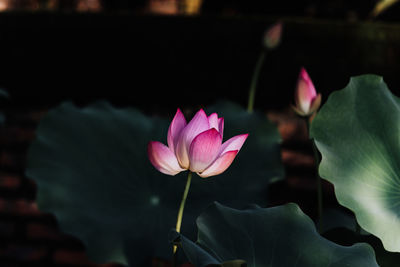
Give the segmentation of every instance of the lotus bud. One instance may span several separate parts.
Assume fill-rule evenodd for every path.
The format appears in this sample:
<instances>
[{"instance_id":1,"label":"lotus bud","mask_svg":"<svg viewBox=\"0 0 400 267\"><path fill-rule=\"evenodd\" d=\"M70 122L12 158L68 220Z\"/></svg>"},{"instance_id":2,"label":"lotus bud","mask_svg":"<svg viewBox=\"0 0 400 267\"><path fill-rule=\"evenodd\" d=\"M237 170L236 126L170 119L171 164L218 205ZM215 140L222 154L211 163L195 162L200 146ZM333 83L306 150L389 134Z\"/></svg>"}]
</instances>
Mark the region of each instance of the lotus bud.
<instances>
[{"instance_id":1,"label":"lotus bud","mask_svg":"<svg viewBox=\"0 0 400 267\"><path fill-rule=\"evenodd\" d=\"M295 112L302 116L309 116L313 114L320 106L321 102L321 94L317 94L314 86L312 81L307 72L304 68L301 68L297 83L297 86L295 94L295 101L296 105L292 108L296 111Z\"/></svg>"},{"instance_id":2,"label":"lotus bud","mask_svg":"<svg viewBox=\"0 0 400 267\"><path fill-rule=\"evenodd\" d=\"M269 49L273 49L275 48L280 44L283 26L282 22L278 22L273 25L265 32L264 37L264 46Z\"/></svg>"}]
</instances>

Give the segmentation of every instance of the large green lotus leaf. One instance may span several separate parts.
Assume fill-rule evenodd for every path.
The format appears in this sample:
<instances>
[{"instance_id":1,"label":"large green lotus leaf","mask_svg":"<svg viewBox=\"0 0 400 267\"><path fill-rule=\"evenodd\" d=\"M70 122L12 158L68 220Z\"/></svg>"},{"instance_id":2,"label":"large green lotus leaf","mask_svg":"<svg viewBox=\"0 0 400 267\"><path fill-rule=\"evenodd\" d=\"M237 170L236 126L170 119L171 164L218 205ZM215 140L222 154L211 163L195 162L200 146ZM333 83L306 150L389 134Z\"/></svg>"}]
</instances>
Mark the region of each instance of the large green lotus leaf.
<instances>
[{"instance_id":1,"label":"large green lotus leaf","mask_svg":"<svg viewBox=\"0 0 400 267\"><path fill-rule=\"evenodd\" d=\"M340 267L345 266L360 267L377 266L373 249L367 244L360 243L347 247L338 245L322 237L317 233L313 221L301 211L296 204L290 204L269 208L262 208L256 207L245 210L237 210L215 203L197 219L198 233L197 244L187 238L174 232L170 239L181 245L188 259L197 267L202 267L211 264L216 265L231 262L233 266L241 266L240 260L244 260L249 267L263 267L267 266L276 267L300 267L321 266Z\"/></svg>"},{"instance_id":2,"label":"large green lotus leaf","mask_svg":"<svg viewBox=\"0 0 400 267\"><path fill-rule=\"evenodd\" d=\"M354 214L348 212L343 209L339 209L339 206L334 208L325 208L322 215L323 217L322 222L323 220L322 228L320 232L324 233L333 229L340 228L345 228L354 232L358 232L362 235L367 235L371 234L367 232L364 229L360 228L355 218Z\"/></svg>"},{"instance_id":3,"label":"large green lotus leaf","mask_svg":"<svg viewBox=\"0 0 400 267\"><path fill-rule=\"evenodd\" d=\"M362 228L380 238L385 248L390 251L400 251L400 103L398 98L391 94L381 77L373 75L364 75L351 79L349 84L342 90L332 93L312 123L311 133L322 156L322 160L319 169L320 176L334 184L336 196L340 204L354 211L357 220Z\"/></svg>"},{"instance_id":4,"label":"large green lotus leaf","mask_svg":"<svg viewBox=\"0 0 400 267\"><path fill-rule=\"evenodd\" d=\"M147 157L147 145L150 140L157 140L166 143L169 120L146 116L132 108L117 109L104 102L100 102L85 108L79 108L70 103L66 103L48 112L37 127L36 138L29 149L28 158L27 176L33 178L38 184L38 203L41 210L51 212L55 214L63 231L79 237L86 245L90 258L98 262L107 262L111 261L139 266L153 256L169 258L173 253L167 237L170 229L175 227L176 218L186 180L186 172L173 176L168 176L158 172L150 163ZM249 202L265 204L265 189L270 181L282 175L279 150L279 137L276 129L263 127L270 124L265 119L259 126L267 130L261 133L250 133L249 142L264 142L252 156L256 158L263 154L265 164L262 170L251 169L255 165L249 165L240 152L230 168L222 175L204 179L194 175L185 209L182 228L182 232L189 237L195 237L196 233L194 222L198 215L211 203L215 200L237 207L241 207ZM230 127L241 122L232 118L225 120L225 137L232 137ZM244 169L261 173L257 176L246 177ZM264 149L275 153L265 155ZM240 132L249 131L243 127Z\"/></svg>"},{"instance_id":5,"label":"large green lotus leaf","mask_svg":"<svg viewBox=\"0 0 400 267\"><path fill-rule=\"evenodd\" d=\"M393 252L389 252L383 248L382 243L380 239L373 235L367 235L365 234L361 235L351 230L344 228L335 228L337 229L332 229L324 233L323 236L332 241L339 244L344 245L351 245L358 242L363 242L367 243L373 247L376 257L377 263L382 267L391 267L398 266L400 261L400 253Z\"/></svg>"}]
</instances>

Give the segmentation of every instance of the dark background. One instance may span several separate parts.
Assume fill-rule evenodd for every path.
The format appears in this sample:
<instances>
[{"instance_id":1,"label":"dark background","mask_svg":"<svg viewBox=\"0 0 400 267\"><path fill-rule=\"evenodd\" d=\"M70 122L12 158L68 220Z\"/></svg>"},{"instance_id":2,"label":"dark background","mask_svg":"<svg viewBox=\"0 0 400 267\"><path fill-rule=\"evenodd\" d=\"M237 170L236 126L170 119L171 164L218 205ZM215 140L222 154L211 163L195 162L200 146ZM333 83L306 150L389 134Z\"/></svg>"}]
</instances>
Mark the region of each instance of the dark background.
<instances>
[{"instance_id":1,"label":"dark background","mask_svg":"<svg viewBox=\"0 0 400 267\"><path fill-rule=\"evenodd\" d=\"M0 131L0 266L93 266L84 254L84 248L80 241L60 233L53 215L40 213L35 204L36 188L34 182L24 176L26 152L35 135L35 130L42 116L52 107L65 100L71 100L82 105L104 98L119 106L135 106L150 114L173 114L177 107L188 109L210 104L222 98L229 99L246 106L249 85L255 64L263 49L262 40L265 30L278 20L283 22L284 28L281 45L273 51L268 51L259 80L255 108L263 111L277 124L282 137L282 159L285 166L286 180L271 187L271 206L293 201L299 203L302 209L314 219L316 214L315 172L310 144L307 140L304 123L290 111L298 73L301 66L305 66L324 102L331 91L344 88L351 76L369 73L381 74L392 91L399 96L400 32L400 4L395 5L374 19L370 15L376 1L315 0L299 1L239 1L205 0L200 11L195 15L184 13L181 2L174 14L166 15L151 9L150 1L108 0L99 1L95 8L90 8L89 0L81 10L77 7L85 1L59 1L8 0L9 7L0 13L0 87L8 91L10 98L0 102L7 121ZM331 184L324 182L324 202L328 207L337 205ZM153 258L152 265L163 266L161 262Z\"/></svg>"},{"instance_id":2,"label":"dark background","mask_svg":"<svg viewBox=\"0 0 400 267\"><path fill-rule=\"evenodd\" d=\"M100 10L96 12L74 12L72 4L78 1L60 1L56 9L30 11L18 9L0 13L0 48L2 52L0 68L0 86L9 91L15 105L39 105L53 103L67 99L84 102L99 98L106 98L116 103L138 106L153 111L161 107L204 105L223 97L246 104L249 85L254 66L262 49L263 32L278 19L284 22L284 30L281 46L268 54L260 76L256 105L262 108L282 108L290 104L300 67L305 66L325 100L330 91L343 88L351 76L367 73L383 75L390 88L399 88L397 76L400 34L400 26L394 21L399 9L397 4L373 21L367 18L376 1L294 1L287 3L274 1L204 1L201 13L195 16L180 14L173 16L163 16L149 12L146 8L146 1L103 1Z\"/></svg>"}]
</instances>

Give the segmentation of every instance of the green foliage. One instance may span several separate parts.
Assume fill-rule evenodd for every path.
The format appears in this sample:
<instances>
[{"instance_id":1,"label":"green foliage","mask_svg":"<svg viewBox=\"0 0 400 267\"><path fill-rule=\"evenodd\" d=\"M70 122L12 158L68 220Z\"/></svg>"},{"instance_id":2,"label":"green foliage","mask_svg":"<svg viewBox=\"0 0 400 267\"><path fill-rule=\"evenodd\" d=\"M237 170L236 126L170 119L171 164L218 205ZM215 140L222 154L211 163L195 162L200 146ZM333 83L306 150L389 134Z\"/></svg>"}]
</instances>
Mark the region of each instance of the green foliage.
<instances>
[{"instance_id":1,"label":"green foliage","mask_svg":"<svg viewBox=\"0 0 400 267\"><path fill-rule=\"evenodd\" d=\"M70 103L65 103L49 112L41 121L28 154L27 176L33 178L38 184L38 203L41 210L55 214L62 230L78 237L86 244L89 257L97 262L117 262L141 267L153 256L171 258L172 248L168 240L168 233L175 225L178 209L186 179L186 172L173 177L160 173L150 164L146 152L149 140L157 140L166 143L169 120L146 116L133 108L117 109L104 102L100 102L82 109ZM239 208L249 202L265 205L266 201L265 190L270 181L281 177L283 172L280 160L278 131L264 118L257 115L244 115L244 110L232 104L221 104L213 107L221 116L225 116L225 139L239 133L249 132L250 136L230 168L222 175L205 179L194 175L183 218L182 232L190 238L195 238L195 227L193 222L206 207L215 200ZM249 170L255 174L250 176L245 175ZM249 161L246 157L255 158Z\"/></svg>"},{"instance_id":2,"label":"green foliage","mask_svg":"<svg viewBox=\"0 0 400 267\"><path fill-rule=\"evenodd\" d=\"M242 266L240 260L245 261L249 267L262 267L266 266L281 267L306 266L304 267L316 266L320 267L324 266L337 267L347 266L358 267L378 266L376 262L373 249L368 244L356 244L350 247L340 246L320 236L317 232L311 219L304 214L296 204L290 204L269 208L254 207L246 210L236 210L216 203L209 208L197 219L198 233L198 241L194 243L182 235L174 232L171 238L176 243L180 244L189 260L197 267L203 267L211 264L218 265L235 260L236 266Z\"/></svg>"},{"instance_id":3,"label":"green foliage","mask_svg":"<svg viewBox=\"0 0 400 267\"><path fill-rule=\"evenodd\" d=\"M386 251L383 247L382 242L376 237L372 235L368 234L364 234L362 235L348 229L344 228L337 228L326 232L322 235L335 243L348 246L358 242L363 242L367 243L373 247L376 257L377 263L378 261L379 266L384 267L392 267L397 266L400 261L400 253L395 253Z\"/></svg>"},{"instance_id":4,"label":"green foliage","mask_svg":"<svg viewBox=\"0 0 400 267\"><path fill-rule=\"evenodd\" d=\"M311 133L322 156L322 160L319 169L320 176L334 184L336 196L340 204L354 211L360 226L381 239L385 248L389 251L400 251L400 141L400 105L399 98L391 94L381 77L373 75L364 75L350 79L350 83L342 90L332 93L312 123Z\"/></svg>"},{"instance_id":5,"label":"green foliage","mask_svg":"<svg viewBox=\"0 0 400 267\"><path fill-rule=\"evenodd\" d=\"M3 89L0 88L0 98L9 98L9 96L8 92Z\"/></svg>"}]
</instances>

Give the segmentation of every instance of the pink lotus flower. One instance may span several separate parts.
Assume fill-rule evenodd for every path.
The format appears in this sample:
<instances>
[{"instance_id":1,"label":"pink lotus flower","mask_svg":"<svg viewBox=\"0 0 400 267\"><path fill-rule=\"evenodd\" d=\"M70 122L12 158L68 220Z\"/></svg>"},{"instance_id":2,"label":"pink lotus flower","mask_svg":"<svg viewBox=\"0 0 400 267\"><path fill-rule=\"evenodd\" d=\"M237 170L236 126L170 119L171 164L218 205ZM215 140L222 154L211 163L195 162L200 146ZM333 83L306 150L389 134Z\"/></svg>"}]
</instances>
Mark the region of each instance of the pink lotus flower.
<instances>
[{"instance_id":1,"label":"pink lotus flower","mask_svg":"<svg viewBox=\"0 0 400 267\"><path fill-rule=\"evenodd\" d=\"M295 95L295 99L296 105L294 109L299 115L304 116L309 116L313 114L319 107L321 103L321 94L317 94L313 83L305 69L301 68L297 84Z\"/></svg>"},{"instance_id":2,"label":"pink lotus flower","mask_svg":"<svg viewBox=\"0 0 400 267\"><path fill-rule=\"evenodd\" d=\"M269 49L273 49L277 47L280 44L283 27L283 26L282 22L278 22L273 25L265 32L264 37L264 45Z\"/></svg>"},{"instance_id":3,"label":"pink lotus flower","mask_svg":"<svg viewBox=\"0 0 400 267\"><path fill-rule=\"evenodd\" d=\"M169 145L167 146L155 140L148 143L148 156L153 166L162 173L170 175L175 175L180 172L185 170L189 170L196 173L203 178L220 174L226 170L231 164L247 138L248 134L237 135L222 143L224 124L224 118L219 118L215 112L208 117L202 109L198 111L189 123L187 123L182 112L178 109L169 127L167 140Z\"/></svg>"}]
</instances>

